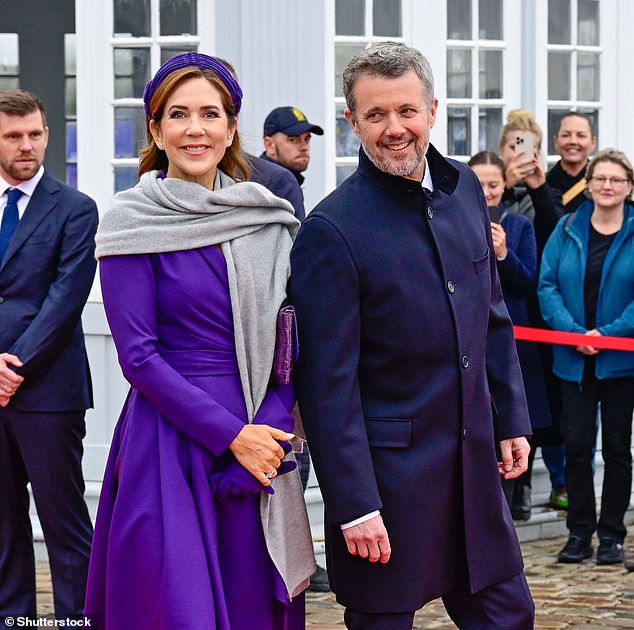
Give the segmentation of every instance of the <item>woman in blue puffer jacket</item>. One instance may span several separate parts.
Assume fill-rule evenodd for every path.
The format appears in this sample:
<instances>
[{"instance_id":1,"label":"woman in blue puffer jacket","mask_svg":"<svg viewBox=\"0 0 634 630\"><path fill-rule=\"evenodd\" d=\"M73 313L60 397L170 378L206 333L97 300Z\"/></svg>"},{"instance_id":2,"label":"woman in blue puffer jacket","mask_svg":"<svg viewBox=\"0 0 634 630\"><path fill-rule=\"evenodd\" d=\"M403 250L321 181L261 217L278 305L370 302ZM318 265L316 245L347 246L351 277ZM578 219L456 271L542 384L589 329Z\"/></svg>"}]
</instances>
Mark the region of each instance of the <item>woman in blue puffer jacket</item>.
<instances>
[{"instance_id":1,"label":"woman in blue puffer jacket","mask_svg":"<svg viewBox=\"0 0 634 630\"><path fill-rule=\"evenodd\" d=\"M588 166L587 174L589 199L573 214L562 217L547 243L543 254L538 289L541 312L545 321L552 329L586 334L588 343L578 346L555 346L553 371L561 382L563 410L563 434L566 453L566 481L569 499L567 525L570 533L569 540L558 556L559 562L578 562L593 555L592 536L597 530L599 541L596 564L615 564L623 561L623 546L626 530L623 520L630 499L632 475L630 444L634 398L634 353L614 350L600 350L592 347L592 337L604 335L634 337L634 207L631 202L634 179L632 164L622 152L608 149L597 154ZM597 524L592 464L596 435L596 416L599 402L601 406L602 450L605 467L600 516Z\"/></svg>"}]
</instances>

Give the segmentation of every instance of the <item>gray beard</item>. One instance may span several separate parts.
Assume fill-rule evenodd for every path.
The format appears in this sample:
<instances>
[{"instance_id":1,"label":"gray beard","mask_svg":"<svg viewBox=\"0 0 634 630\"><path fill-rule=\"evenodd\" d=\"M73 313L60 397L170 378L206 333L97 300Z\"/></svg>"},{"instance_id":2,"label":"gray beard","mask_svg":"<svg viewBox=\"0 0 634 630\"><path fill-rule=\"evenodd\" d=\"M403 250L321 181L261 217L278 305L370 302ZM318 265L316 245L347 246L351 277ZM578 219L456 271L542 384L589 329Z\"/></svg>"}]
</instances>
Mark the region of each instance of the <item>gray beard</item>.
<instances>
[{"instance_id":1,"label":"gray beard","mask_svg":"<svg viewBox=\"0 0 634 630\"><path fill-rule=\"evenodd\" d=\"M364 142L362 142L362 147L365 153L372 163L381 171L394 176L408 178L420 165L424 160L424 152L421 157L417 153L409 159L402 161L390 160L379 157L373 156L367 149Z\"/></svg>"}]
</instances>

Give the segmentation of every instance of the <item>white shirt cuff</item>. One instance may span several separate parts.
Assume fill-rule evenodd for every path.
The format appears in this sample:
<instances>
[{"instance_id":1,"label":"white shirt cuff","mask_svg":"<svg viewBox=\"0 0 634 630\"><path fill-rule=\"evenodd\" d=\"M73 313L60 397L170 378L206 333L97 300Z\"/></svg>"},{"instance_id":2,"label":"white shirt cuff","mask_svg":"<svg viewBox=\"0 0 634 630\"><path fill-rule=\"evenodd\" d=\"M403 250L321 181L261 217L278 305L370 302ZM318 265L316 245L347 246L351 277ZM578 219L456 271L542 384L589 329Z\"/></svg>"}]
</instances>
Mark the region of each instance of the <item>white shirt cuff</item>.
<instances>
[{"instance_id":1,"label":"white shirt cuff","mask_svg":"<svg viewBox=\"0 0 634 630\"><path fill-rule=\"evenodd\" d=\"M343 530L347 529L371 519L380 514L380 511L376 510L347 523L341 524L341 529Z\"/></svg>"}]
</instances>

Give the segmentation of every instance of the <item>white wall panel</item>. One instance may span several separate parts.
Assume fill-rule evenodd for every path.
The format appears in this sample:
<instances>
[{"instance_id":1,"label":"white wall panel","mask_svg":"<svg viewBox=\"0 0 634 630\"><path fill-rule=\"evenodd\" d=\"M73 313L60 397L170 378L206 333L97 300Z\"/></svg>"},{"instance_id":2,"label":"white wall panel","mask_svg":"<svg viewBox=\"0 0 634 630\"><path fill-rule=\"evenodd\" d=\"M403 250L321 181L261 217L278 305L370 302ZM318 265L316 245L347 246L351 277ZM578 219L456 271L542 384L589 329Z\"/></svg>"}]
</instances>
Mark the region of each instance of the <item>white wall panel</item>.
<instances>
[{"instance_id":1,"label":"white wall panel","mask_svg":"<svg viewBox=\"0 0 634 630\"><path fill-rule=\"evenodd\" d=\"M331 45L326 46L328 38L325 32L325 8L330 2L299 2L295 0L239 0L217 0L216 5L216 54L229 60L236 67L245 96L243 110L240 120L240 132L247 150L258 155L262 150L262 129L264 118L275 107L289 105L297 107L305 113L310 122L323 126L328 137L334 137L334 116L329 109L334 87L326 82L325 59L332 58ZM310 164L305 174L304 195L307 210L312 208L325 194L325 137L313 136Z\"/></svg>"}]
</instances>

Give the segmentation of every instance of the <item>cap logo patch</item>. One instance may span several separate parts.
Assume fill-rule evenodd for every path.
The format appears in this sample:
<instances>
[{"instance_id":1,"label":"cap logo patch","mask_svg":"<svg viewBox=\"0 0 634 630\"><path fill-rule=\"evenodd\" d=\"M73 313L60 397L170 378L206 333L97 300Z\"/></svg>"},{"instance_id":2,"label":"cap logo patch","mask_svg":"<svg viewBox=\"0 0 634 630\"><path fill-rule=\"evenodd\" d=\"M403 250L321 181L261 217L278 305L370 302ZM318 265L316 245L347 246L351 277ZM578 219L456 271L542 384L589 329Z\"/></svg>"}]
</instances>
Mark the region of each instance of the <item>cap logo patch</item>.
<instances>
[{"instance_id":1,"label":"cap logo patch","mask_svg":"<svg viewBox=\"0 0 634 630\"><path fill-rule=\"evenodd\" d=\"M303 122L307 120L304 114L299 110L295 108L291 108L291 110L298 122Z\"/></svg>"}]
</instances>

